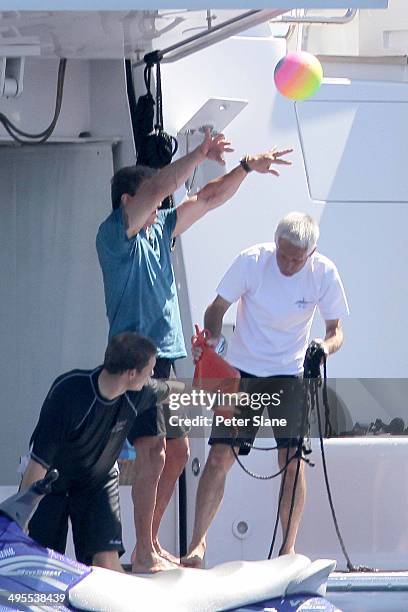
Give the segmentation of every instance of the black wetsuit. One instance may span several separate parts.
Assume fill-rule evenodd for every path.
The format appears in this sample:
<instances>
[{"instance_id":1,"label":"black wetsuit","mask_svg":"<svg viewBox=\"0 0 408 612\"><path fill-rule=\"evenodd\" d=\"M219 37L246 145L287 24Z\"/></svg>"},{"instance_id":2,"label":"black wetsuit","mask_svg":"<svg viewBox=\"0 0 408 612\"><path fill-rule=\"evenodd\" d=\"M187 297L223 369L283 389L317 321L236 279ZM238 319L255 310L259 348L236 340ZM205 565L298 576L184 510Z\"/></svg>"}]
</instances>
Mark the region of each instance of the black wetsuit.
<instances>
[{"instance_id":1,"label":"black wetsuit","mask_svg":"<svg viewBox=\"0 0 408 612\"><path fill-rule=\"evenodd\" d=\"M57 468L60 475L53 488L53 492L42 500L29 525L29 535L41 544L61 552L65 551L68 522L68 515L71 519L76 555L79 561L90 563L95 552L114 550L123 551L120 521L117 460L127 435L138 416L168 395L168 386L160 381L152 380L139 391L130 391L112 400L108 400L99 393L97 381L102 368L98 367L94 371L74 370L58 377L52 386L43 404L38 423L31 438L31 458L46 468Z\"/></svg>"}]
</instances>

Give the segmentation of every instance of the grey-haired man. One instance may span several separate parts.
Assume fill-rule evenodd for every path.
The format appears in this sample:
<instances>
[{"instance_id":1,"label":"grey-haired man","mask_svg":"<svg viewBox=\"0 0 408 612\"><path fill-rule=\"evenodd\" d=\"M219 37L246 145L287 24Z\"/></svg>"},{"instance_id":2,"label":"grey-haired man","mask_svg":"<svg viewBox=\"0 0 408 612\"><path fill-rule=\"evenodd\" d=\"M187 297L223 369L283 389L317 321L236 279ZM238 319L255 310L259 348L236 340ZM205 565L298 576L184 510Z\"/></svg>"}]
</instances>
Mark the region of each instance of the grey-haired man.
<instances>
[{"instance_id":1,"label":"grey-haired man","mask_svg":"<svg viewBox=\"0 0 408 612\"><path fill-rule=\"evenodd\" d=\"M302 376L303 361L309 340L311 326L316 306L325 322L326 332L324 340L317 339L327 355L336 352L343 343L341 319L348 315L348 306L342 283L334 263L316 251L319 229L317 224L309 215L294 212L285 216L277 226L274 243L258 244L240 253L225 274L217 288L217 296L205 312L204 325L211 333L214 344L218 343L224 315L233 302L238 302L236 325L227 356L228 362L240 370L243 390L249 393L256 391L271 392L275 378L280 389L284 385L287 392L284 409L299 408L300 397L298 391L301 386L294 380ZM231 427L214 427L209 442L211 449L198 487L194 531L188 554L182 561L185 566L201 567L205 551L206 534L222 500L227 475L235 460L231 447L241 454L247 454L259 428L252 424L249 428L237 430ZM300 465L292 515L288 530L289 516L297 465L297 460L287 464L280 511L280 516L284 541L280 554L293 553L298 529L305 501L306 487L303 461ZM284 468L288 460L297 452L299 438L275 433L280 469ZM240 414L253 422L249 408ZM200 348L193 354L197 360L200 355Z\"/></svg>"}]
</instances>

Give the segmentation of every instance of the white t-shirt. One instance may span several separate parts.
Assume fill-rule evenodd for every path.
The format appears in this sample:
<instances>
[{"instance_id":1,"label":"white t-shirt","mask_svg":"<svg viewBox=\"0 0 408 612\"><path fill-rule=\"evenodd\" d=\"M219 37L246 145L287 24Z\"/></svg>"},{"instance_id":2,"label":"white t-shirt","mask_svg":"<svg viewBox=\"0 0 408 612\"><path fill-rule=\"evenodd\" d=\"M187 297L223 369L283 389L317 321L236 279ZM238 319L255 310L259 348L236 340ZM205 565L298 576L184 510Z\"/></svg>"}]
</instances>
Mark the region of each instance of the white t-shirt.
<instances>
[{"instance_id":1,"label":"white t-shirt","mask_svg":"<svg viewBox=\"0 0 408 612\"><path fill-rule=\"evenodd\" d=\"M227 359L233 366L257 376L294 375L302 373L304 356L307 348L313 317L317 306L324 320L340 319L349 313L347 301L341 280L335 265L326 257L317 252L313 253L301 270L292 276L284 276L279 270L276 259L276 248L274 243L266 243L253 246L238 255L218 285L217 292L222 298L232 303L239 300L235 330L229 346Z\"/></svg>"}]
</instances>

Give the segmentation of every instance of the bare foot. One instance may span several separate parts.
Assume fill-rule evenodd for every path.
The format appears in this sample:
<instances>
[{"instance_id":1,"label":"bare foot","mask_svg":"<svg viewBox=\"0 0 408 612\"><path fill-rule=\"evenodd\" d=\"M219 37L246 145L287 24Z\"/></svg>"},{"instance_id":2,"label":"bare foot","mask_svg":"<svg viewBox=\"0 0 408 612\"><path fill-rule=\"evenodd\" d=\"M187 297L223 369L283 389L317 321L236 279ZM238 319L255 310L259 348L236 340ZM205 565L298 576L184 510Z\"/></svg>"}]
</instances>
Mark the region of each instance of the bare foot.
<instances>
[{"instance_id":1,"label":"bare foot","mask_svg":"<svg viewBox=\"0 0 408 612\"><path fill-rule=\"evenodd\" d=\"M288 554L295 554L295 550L292 546L292 548L286 549L281 549L278 554L278 556L282 556Z\"/></svg>"},{"instance_id":2,"label":"bare foot","mask_svg":"<svg viewBox=\"0 0 408 612\"><path fill-rule=\"evenodd\" d=\"M154 545L154 547L157 554L164 559L174 564L180 565L180 558L177 557L173 555L168 551L166 549L162 548L159 542L155 540Z\"/></svg>"},{"instance_id":3,"label":"bare foot","mask_svg":"<svg viewBox=\"0 0 408 612\"><path fill-rule=\"evenodd\" d=\"M182 558L181 558L180 562L183 567L185 567L197 569L203 569L203 558L197 555L188 555Z\"/></svg>"},{"instance_id":4,"label":"bare foot","mask_svg":"<svg viewBox=\"0 0 408 612\"><path fill-rule=\"evenodd\" d=\"M205 550L205 544L200 544L189 552L185 557L181 558L180 562L182 566L187 567L198 569L203 569Z\"/></svg>"},{"instance_id":5,"label":"bare foot","mask_svg":"<svg viewBox=\"0 0 408 612\"><path fill-rule=\"evenodd\" d=\"M132 573L137 574L153 574L158 572L163 571L173 570L179 568L179 565L170 562L154 552L150 554L140 557L136 554L132 560Z\"/></svg>"}]
</instances>

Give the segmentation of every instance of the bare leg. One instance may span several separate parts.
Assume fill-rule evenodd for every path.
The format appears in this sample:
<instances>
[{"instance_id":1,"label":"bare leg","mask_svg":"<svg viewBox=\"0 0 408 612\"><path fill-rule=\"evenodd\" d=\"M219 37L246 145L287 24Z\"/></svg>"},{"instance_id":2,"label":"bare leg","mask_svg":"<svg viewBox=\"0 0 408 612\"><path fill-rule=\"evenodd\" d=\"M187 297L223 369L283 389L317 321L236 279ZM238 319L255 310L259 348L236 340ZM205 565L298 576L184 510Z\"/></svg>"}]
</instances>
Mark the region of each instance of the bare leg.
<instances>
[{"instance_id":1,"label":"bare leg","mask_svg":"<svg viewBox=\"0 0 408 612\"><path fill-rule=\"evenodd\" d=\"M176 483L186 464L189 456L189 444L187 436L180 438L167 440L166 445L166 455L164 468L161 474L157 490L156 503L153 517L152 530L152 537L155 550L163 557L173 562L179 563L179 559L175 557L169 552L162 548L158 540L158 532L163 515L171 499Z\"/></svg>"},{"instance_id":2,"label":"bare leg","mask_svg":"<svg viewBox=\"0 0 408 612\"><path fill-rule=\"evenodd\" d=\"M125 573L120 563L118 553L117 551L104 551L102 552L96 553L93 557L92 563L93 565L120 572Z\"/></svg>"},{"instance_id":3,"label":"bare leg","mask_svg":"<svg viewBox=\"0 0 408 612\"><path fill-rule=\"evenodd\" d=\"M196 501L195 521L192 539L188 553L181 561L182 565L190 567L200 568L203 564L206 545L205 541L207 532L217 512L223 498L226 477L235 460L235 458L230 447L224 444L216 444L211 447L198 487Z\"/></svg>"},{"instance_id":4,"label":"bare leg","mask_svg":"<svg viewBox=\"0 0 408 612\"><path fill-rule=\"evenodd\" d=\"M289 532L287 536L285 546L280 551L279 555L295 553L295 543L298 530L304 507L306 494L306 484L304 470L304 462L300 461L300 466L296 489L294 505L291 518ZM293 459L288 465L280 511L280 517L282 529L282 538L285 539L285 535L287 530L295 478L297 467L297 459ZM287 457L287 448L280 448L278 452L279 465L281 470L286 463ZM296 453L297 448L289 448L289 458ZM282 480L284 475L282 473Z\"/></svg>"},{"instance_id":5,"label":"bare leg","mask_svg":"<svg viewBox=\"0 0 408 612\"><path fill-rule=\"evenodd\" d=\"M152 525L158 484L165 462L166 440L162 437L142 437L135 440L136 455L132 493L134 508L134 516L136 535L136 546L132 555L132 573L153 573L163 570L174 569L174 565L164 559L155 551L152 536Z\"/></svg>"}]
</instances>

